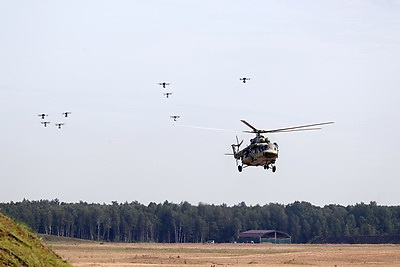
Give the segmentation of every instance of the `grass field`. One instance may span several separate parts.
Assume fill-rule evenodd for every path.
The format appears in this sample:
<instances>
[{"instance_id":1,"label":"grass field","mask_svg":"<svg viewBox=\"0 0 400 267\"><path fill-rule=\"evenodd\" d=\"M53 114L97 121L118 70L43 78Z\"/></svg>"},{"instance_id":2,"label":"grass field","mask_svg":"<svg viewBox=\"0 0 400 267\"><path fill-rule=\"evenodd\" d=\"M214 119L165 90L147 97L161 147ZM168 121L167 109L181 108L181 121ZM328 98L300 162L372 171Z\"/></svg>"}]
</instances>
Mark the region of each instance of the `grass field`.
<instances>
[{"instance_id":1,"label":"grass field","mask_svg":"<svg viewBox=\"0 0 400 267\"><path fill-rule=\"evenodd\" d=\"M46 246L43 243L36 235L32 234L28 228L24 224L16 223L14 221L0 213L0 266L50 266L69 267L70 265L64 261L50 249Z\"/></svg>"},{"instance_id":2,"label":"grass field","mask_svg":"<svg viewBox=\"0 0 400 267\"><path fill-rule=\"evenodd\" d=\"M119 243L97 243L63 242L45 241L54 251L74 266L194 266L206 266L210 267L225 266L400 266L400 245L304 245L300 244L284 245L260 244L160 244L138 243L133 244Z\"/></svg>"}]
</instances>

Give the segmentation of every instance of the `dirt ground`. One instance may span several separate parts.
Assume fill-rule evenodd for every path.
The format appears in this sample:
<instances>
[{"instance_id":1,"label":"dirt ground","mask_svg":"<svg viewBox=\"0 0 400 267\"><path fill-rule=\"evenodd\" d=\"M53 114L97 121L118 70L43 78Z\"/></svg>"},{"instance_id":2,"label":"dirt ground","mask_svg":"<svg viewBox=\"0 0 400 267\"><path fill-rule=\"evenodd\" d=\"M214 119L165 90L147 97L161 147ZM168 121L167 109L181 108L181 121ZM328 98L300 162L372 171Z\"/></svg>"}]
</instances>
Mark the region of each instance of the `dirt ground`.
<instances>
[{"instance_id":1,"label":"dirt ground","mask_svg":"<svg viewBox=\"0 0 400 267\"><path fill-rule=\"evenodd\" d=\"M119 243L75 243L46 242L54 251L74 266L110 266L114 267L127 266L203 266L211 267L228 266L332 266L400 266L400 245L308 245L300 244L284 245L262 244L160 244L138 243L133 244Z\"/></svg>"}]
</instances>

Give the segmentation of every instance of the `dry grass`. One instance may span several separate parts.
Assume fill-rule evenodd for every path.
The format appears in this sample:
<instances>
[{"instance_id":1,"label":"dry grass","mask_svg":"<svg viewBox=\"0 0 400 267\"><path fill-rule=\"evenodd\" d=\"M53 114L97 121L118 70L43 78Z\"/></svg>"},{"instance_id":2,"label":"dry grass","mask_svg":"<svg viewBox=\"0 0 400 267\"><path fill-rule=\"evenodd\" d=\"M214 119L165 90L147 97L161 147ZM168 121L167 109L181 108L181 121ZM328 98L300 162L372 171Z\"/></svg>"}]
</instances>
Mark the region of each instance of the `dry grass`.
<instances>
[{"instance_id":1,"label":"dry grass","mask_svg":"<svg viewBox=\"0 0 400 267\"><path fill-rule=\"evenodd\" d=\"M205 266L209 267L228 266L344 266L400 266L400 245L304 245L242 244L160 244L138 243L133 244L119 243L94 243L48 242L54 251L74 266L178 266Z\"/></svg>"}]
</instances>

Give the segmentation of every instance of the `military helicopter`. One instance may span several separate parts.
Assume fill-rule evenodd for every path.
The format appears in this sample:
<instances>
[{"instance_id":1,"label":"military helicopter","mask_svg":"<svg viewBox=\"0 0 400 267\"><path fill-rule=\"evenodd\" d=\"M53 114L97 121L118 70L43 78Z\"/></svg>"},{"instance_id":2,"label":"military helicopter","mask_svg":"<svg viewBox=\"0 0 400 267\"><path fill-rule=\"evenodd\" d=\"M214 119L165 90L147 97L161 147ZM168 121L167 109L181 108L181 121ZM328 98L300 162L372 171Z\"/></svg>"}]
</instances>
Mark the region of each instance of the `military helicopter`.
<instances>
[{"instance_id":1,"label":"military helicopter","mask_svg":"<svg viewBox=\"0 0 400 267\"><path fill-rule=\"evenodd\" d=\"M241 150L240 151L240 146L243 142L243 139L240 143L236 135L236 139L237 143L232 145L233 154L226 154L229 155L233 155L236 160L237 167L239 172L242 172L243 168L251 166L262 166L266 169L271 169L274 173L276 169L275 163L278 157L279 148L277 143L273 143L267 138L260 134L265 133L271 133L290 132L312 130L317 130L322 128L308 128L311 127L323 125L335 123L333 122L326 122L306 125L284 128L272 130L261 130L256 128L244 120L240 121L253 130L251 131L243 131L249 133L255 133L256 137L250 140L250 145Z\"/></svg>"},{"instance_id":2,"label":"military helicopter","mask_svg":"<svg viewBox=\"0 0 400 267\"><path fill-rule=\"evenodd\" d=\"M40 123L44 125L44 127L47 127L48 123L49 124L51 123L49 121L45 121Z\"/></svg>"}]
</instances>

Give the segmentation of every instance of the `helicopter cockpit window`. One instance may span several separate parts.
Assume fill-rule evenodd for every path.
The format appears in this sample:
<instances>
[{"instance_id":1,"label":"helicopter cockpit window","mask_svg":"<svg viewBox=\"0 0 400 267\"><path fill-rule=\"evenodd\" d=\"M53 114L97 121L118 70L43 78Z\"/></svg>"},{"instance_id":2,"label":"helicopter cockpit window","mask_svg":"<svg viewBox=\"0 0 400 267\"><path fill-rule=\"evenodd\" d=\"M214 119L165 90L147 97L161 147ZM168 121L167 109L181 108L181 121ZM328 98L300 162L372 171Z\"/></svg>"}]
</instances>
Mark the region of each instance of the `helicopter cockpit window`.
<instances>
[{"instance_id":1,"label":"helicopter cockpit window","mask_svg":"<svg viewBox=\"0 0 400 267\"><path fill-rule=\"evenodd\" d=\"M274 144L269 144L266 149L270 149L273 150L278 151L278 147L276 143L272 143Z\"/></svg>"},{"instance_id":2,"label":"helicopter cockpit window","mask_svg":"<svg viewBox=\"0 0 400 267\"><path fill-rule=\"evenodd\" d=\"M278 144L277 143L273 143L273 147L275 151L278 151Z\"/></svg>"}]
</instances>

